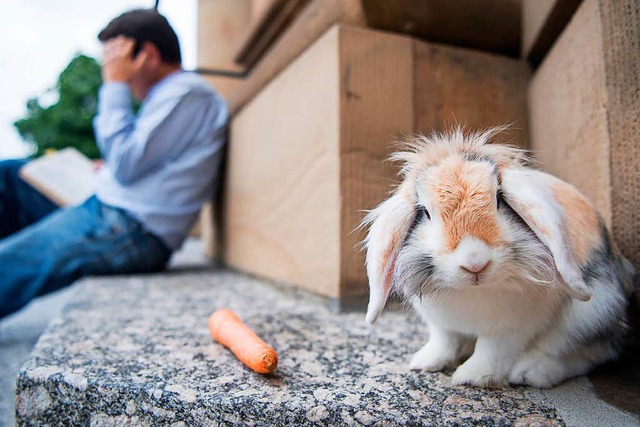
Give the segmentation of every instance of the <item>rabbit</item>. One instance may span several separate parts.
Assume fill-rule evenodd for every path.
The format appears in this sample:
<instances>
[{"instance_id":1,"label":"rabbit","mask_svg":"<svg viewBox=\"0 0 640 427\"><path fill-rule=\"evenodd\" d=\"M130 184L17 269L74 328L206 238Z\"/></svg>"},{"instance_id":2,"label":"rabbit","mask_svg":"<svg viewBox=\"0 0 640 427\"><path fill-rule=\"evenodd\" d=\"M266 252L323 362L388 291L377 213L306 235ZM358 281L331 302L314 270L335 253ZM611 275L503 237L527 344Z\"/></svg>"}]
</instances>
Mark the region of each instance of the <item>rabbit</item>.
<instances>
[{"instance_id":1,"label":"rabbit","mask_svg":"<svg viewBox=\"0 0 640 427\"><path fill-rule=\"evenodd\" d=\"M459 128L448 133L417 137L407 142L405 150L392 155L391 160L402 162L400 184L390 196L366 215L362 225L369 228L363 244L366 251L366 266L370 290L366 319L370 325L379 317L391 292L411 304L427 325L429 336L427 343L413 355L408 368L436 372L455 365L468 356L452 375L453 385L489 386L517 384L546 388L587 372L597 365L616 358L628 328L626 309L634 289L634 268L617 250L600 216L590 201L573 186L534 167L526 152L518 148L490 142L504 127L466 134Z\"/></svg>"}]
</instances>

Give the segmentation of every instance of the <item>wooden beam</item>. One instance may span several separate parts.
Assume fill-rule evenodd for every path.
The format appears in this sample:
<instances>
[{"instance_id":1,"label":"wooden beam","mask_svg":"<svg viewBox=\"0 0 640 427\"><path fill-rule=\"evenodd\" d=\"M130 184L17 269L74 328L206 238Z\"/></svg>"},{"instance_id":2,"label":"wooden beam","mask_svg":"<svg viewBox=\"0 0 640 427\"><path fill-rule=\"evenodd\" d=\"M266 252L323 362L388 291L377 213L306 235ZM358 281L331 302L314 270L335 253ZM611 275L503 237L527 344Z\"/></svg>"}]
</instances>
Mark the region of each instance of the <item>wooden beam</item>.
<instances>
[{"instance_id":1,"label":"wooden beam","mask_svg":"<svg viewBox=\"0 0 640 427\"><path fill-rule=\"evenodd\" d=\"M282 34L273 44L268 55L262 56L253 68L247 79L240 84L236 84L235 90L229 94L227 98L232 114L236 113L274 78L334 24L341 23L361 26L365 24L364 16L362 12L360 0L313 0L300 13L297 18Z\"/></svg>"},{"instance_id":2,"label":"wooden beam","mask_svg":"<svg viewBox=\"0 0 640 427\"><path fill-rule=\"evenodd\" d=\"M523 0L522 5L522 56L526 57L530 51L533 44L539 35L542 28L546 22L550 13L558 1L559 0Z\"/></svg>"},{"instance_id":3,"label":"wooden beam","mask_svg":"<svg viewBox=\"0 0 640 427\"><path fill-rule=\"evenodd\" d=\"M252 24L252 29L235 57L235 62L243 66L246 71L250 71L256 63L269 49L286 28L295 20L302 9L308 4L309 0L277 0L272 2L260 20Z\"/></svg>"},{"instance_id":4,"label":"wooden beam","mask_svg":"<svg viewBox=\"0 0 640 427\"><path fill-rule=\"evenodd\" d=\"M499 53L511 56L519 56L521 31L521 0L392 0L362 0L368 26L375 28L414 36L432 42L443 43Z\"/></svg>"},{"instance_id":5,"label":"wooden beam","mask_svg":"<svg viewBox=\"0 0 640 427\"><path fill-rule=\"evenodd\" d=\"M571 19L583 0L524 0L523 13L523 26L525 30L523 40L522 55L534 66L538 66Z\"/></svg>"}]
</instances>

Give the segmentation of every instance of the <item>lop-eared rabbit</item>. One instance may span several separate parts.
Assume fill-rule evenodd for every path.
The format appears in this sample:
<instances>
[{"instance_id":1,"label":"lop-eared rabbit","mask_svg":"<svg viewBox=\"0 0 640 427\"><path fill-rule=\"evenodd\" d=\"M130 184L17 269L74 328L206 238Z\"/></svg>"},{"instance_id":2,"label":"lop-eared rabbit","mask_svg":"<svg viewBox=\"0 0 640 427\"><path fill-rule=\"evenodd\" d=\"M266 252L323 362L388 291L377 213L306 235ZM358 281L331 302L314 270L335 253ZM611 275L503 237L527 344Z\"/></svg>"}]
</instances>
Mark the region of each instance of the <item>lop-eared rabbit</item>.
<instances>
[{"instance_id":1,"label":"lop-eared rabbit","mask_svg":"<svg viewBox=\"0 0 640 427\"><path fill-rule=\"evenodd\" d=\"M572 185L532 167L526 153L518 148L489 142L501 128L466 135L459 129L448 134L414 138L406 144L405 150L393 155L392 159L402 162L401 183L392 195L368 214L363 223L370 227L365 241L370 297L366 320L372 324L381 313L391 292L409 301L428 326L428 342L414 354L409 366L413 369L439 371L469 356L453 373L452 383L480 386L507 383L549 387L587 372L596 365L617 358L627 328L626 309L632 292L634 272L630 263L620 255L602 219L590 201Z\"/></svg>"}]
</instances>

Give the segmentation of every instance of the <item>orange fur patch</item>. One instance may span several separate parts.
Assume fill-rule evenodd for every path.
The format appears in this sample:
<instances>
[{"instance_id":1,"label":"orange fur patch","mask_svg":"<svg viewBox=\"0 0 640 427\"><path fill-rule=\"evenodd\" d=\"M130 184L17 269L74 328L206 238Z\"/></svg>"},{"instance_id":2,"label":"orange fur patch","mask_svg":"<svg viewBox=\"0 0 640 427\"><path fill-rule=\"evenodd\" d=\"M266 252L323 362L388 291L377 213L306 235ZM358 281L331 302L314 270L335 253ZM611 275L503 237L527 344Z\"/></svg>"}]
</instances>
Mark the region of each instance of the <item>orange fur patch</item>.
<instances>
[{"instance_id":1,"label":"orange fur patch","mask_svg":"<svg viewBox=\"0 0 640 427\"><path fill-rule=\"evenodd\" d=\"M565 223L563 227L576 258L575 260L581 265L585 264L591 251L601 243L601 236L597 212L587 198L576 189L570 185L559 180L552 186L552 190L559 204L565 212Z\"/></svg>"},{"instance_id":2,"label":"orange fur patch","mask_svg":"<svg viewBox=\"0 0 640 427\"><path fill-rule=\"evenodd\" d=\"M390 261L393 257L395 263L395 254L403 238L398 232L394 232L390 240L381 257L381 261L380 266L381 269L380 274L385 274L384 268L388 266Z\"/></svg>"},{"instance_id":3,"label":"orange fur patch","mask_svg":"<svg viewBox=\"0 0 640 427\"><path fill-rule=\"evenodd\" d=\"M500 231L498 226L496 209L495 205L496 181L490 166L482 163L465 161L461 158L451 157L436 167L430 180L431 194L435 195L433 203L444 223L447 250L453 251L467 234L482 240L490 246L494 246L500 242Z\"/></svg>"}]
</instances>

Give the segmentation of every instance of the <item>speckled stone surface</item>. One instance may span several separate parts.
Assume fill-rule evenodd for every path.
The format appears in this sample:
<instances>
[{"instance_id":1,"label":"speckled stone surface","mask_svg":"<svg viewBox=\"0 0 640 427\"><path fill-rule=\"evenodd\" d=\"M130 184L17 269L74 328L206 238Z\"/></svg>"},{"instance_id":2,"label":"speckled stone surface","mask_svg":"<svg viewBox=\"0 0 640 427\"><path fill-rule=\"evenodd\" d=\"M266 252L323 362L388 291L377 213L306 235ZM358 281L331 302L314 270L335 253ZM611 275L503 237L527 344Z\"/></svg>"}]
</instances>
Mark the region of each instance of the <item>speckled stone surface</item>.
<instances>
[{"instance_id":1,"label":"speckled stone surface","mask_svg":"<svg viewBox=\"0 0 640 427\"><path fill-rule=\"evenodd\" d=\"M374 328L365 326L363 313L335 314L328 310L322 299L271 285L224 269L192 273L84 280L73 302L49 326L18 376L16 411L18 425L111 426L181 426L254 425L258 426L347 425L385 426L408 425L492 425L541 426L564 425L554 406L534 391L523 387L488 390L451 386L449 375L410 371L408 365L411 354L425 343L425 329L401 311L386 312ZM279 353L281 364L272 376L257 375L238 362L233 355L210 338L206 324L211 311L224 306L232 309Z\"/></svg>"}]
</instances>

